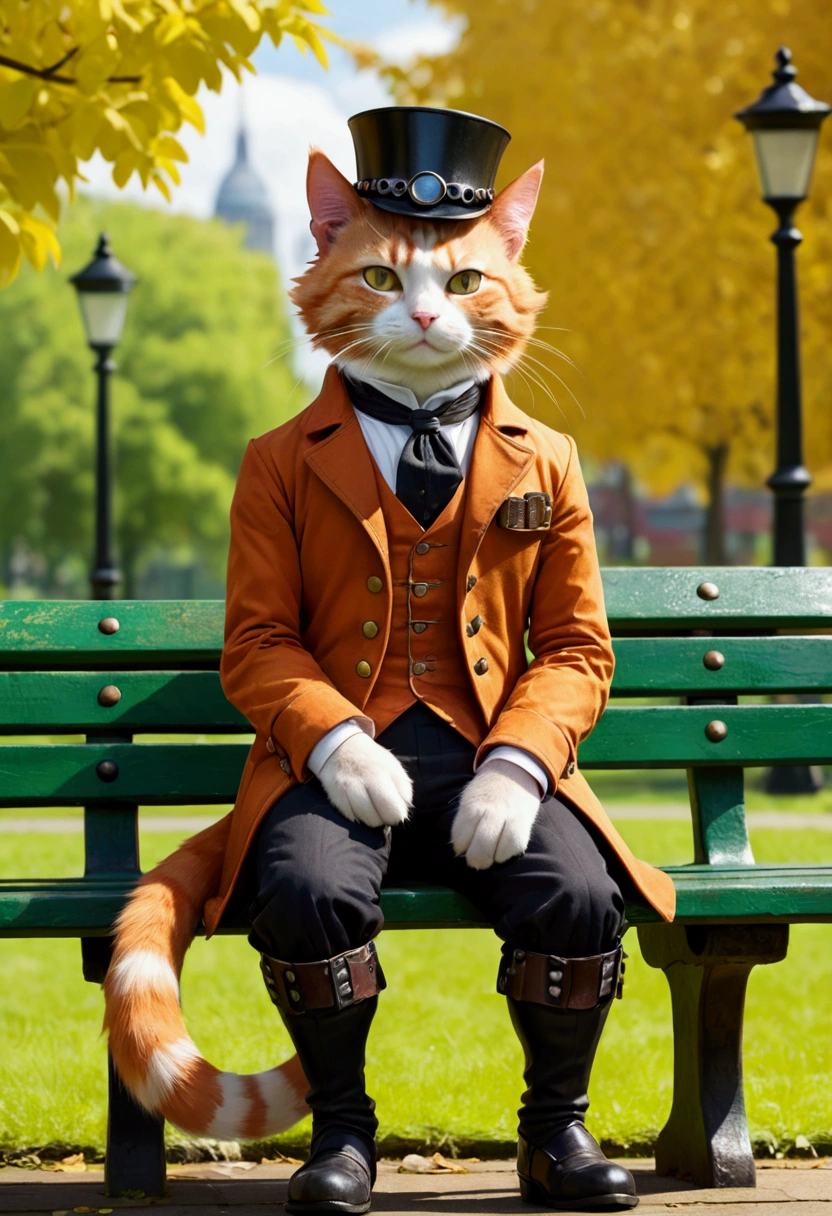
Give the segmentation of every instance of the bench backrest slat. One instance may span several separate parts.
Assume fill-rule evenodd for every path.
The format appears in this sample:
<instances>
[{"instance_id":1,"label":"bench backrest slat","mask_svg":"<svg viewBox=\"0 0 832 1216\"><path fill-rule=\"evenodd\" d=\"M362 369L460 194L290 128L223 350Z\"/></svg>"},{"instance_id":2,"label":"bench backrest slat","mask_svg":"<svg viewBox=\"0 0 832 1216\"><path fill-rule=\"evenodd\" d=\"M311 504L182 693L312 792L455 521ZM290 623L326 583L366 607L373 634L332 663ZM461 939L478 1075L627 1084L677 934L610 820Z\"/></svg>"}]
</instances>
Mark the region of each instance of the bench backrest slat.
<instances>
[{"instance_id":1,"label":"bench backrest slat","mask_svg":"<svg viewBox=\"0 0 832 1216\"><path fill-rule=\"evenodd\" d=\"M82 732L110 726L137 732L248 733L251 725L224 697L216 671L164 671L114 672L36 671L0 672L0 734ZM624 638L615 640L616 666L612 696L658 696L748 694L832 691L832 636L806 637L724 638ZM122 694L116 704L99 704L99 693L112 686ZM725 662L717 671L705 667L703 657L716 649Z\"/></svg>"},{"instance_id":2,"label":"bench backrest slat","mask_svg":"<svg viewBox=\"0 0 832 1216\"><path fill-rule=\"evenodd\" d=\"M115 668L143 665L161 668L182 665L212 666L217 664L222 646L224 610L223 601L117 601L108 605L85 601L0 601L0 669L70 670L94 666ZM608 568L602 571L609 623L615 633L657 632L664 633L693 629L754 630L824 628L832 627L832 570L826 568L780 569L762 568ZM117 633L101 633L97 624L109 615L120 621ZM715 600L702 599L696 592L704 583L713 583L720 592Z\"/></svg>"},{"instance_id":3,"label":"bench backrest slat","mask_svg":"<svg viewBox=\"0 0 832 1216\"><path fill-rule=\"evenodd\" d=\"M611 708L607 711L588 740L580 747L579 762L583 768L629 769L746 766L793 763L827 763L832 761L832 704L811 705L679 706ZM0 806L82 805L100 800L159 805L232 803L249 746L243 743L181 744L92 743L30 746L10 743L1 749ZM706 725L716 718L728 725L727 737L714 743L705 734ZM108 782L98 775L97 766L102 760L115 760L119 767L117 779Z\"/></svg>"}]
</instances>

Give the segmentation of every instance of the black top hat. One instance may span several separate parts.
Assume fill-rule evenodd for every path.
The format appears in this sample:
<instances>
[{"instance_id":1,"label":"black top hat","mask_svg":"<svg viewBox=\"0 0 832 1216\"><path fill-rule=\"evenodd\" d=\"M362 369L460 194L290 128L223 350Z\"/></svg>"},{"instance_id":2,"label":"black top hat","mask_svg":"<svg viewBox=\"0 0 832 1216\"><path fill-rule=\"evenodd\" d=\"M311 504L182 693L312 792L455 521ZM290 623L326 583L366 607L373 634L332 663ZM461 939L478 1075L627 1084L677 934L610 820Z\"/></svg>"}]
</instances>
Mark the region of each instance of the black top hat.
<instances>
[{"instance_id":1,"label":"black top hat","mask_svg":"<svg viewBox=\"0 0 832 1216\"><path fill-rule=\"evenodd\" d=\"M501 125L475 115L453 110L415 107L389 107L366 111L348 119L356 151L357 193L382 209L420 218L473 219L487 211L494 199L494 182L499 162L511 137Z\"/></svg>"}]
</instances>

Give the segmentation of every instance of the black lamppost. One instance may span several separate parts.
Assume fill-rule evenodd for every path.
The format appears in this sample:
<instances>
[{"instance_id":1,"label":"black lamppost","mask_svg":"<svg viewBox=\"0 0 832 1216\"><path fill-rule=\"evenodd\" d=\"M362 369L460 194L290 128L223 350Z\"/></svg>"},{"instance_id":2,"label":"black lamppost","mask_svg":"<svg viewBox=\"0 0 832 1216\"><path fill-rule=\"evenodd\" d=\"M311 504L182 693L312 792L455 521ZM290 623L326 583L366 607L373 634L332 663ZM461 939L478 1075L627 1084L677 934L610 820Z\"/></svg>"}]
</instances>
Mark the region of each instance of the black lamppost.
<instances>
[{"instance_id":1,"label":"black lamppost","mask_svg":"<svg viewBox=\"0 0 832 1216\"><path fill-rule=\"evenodd\" d=\"M797 294L794 251L803 238L793 223L795 209L808 195L821 123L831 111L829 106L810 97L794 80L797 72L791 62L791 52L783 46L777 51L773 84L764 89L758 101L735 115L753 135L763 200L775 210L780 223L771 238L777 249L778 272L777 387L777 467L767 482L774 494L774 566L804 566L806 562L803 497L812 479L803 464L800 363Z\"/></svg>"},{"instance_id":2,"label":"black lamppost","mask_svg":"<svg viewBox=\"0 0 832 1216\"><path fill-rule=\"evenodd\" d=\"M121 337L126 317L128 296L137 279L112 255L107 234L101 234L93 260L70 280L77 289L80 309L88 343L96 355L95 371L98 379L97 403L96 498L96 539L94 564L91 573L92 597L98 600L111 600L116 586L121 582L121 573L116 564L112 542L112 485L109 442L109 378L116 366L109 356Z\"/></svg>"},{"instance_id":3,"label":"black lamppost","mask_svg":"<svg viewBox=\"0 0 832 1216\"><path fill-rule=\"evenodd\" d=\"M771 238L777 249L778 275L777 298L777 442L776 469L767 482L774 494L773 562L774 566L805 566L806 544L804 521L804 495L812 479L802 460L802 415L797 292L794 251L803 239L793 222L795 209L808 195L821 124L830 112L829 106L810 97L794 80L797 73L791 62L791 52L783 46L777 51L773 84L764 89L758 101L735 115L753 135L763 198L777 213L779 224ZM806 766L775 767L767 773L766 788L769 793L813 793L823 784L818 771Z\"/></svg>"}]
</instances>

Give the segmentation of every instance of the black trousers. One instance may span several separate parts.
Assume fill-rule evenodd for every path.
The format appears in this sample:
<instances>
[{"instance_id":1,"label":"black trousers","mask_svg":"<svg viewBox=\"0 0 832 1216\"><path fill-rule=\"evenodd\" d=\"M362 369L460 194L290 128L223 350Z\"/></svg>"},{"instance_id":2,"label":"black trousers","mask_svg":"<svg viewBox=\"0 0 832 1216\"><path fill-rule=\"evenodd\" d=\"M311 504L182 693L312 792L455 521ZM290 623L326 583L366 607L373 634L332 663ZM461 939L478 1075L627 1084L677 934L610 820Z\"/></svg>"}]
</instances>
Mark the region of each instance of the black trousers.
<instances>
[{"instance_id":1,"label":"black trousers","mask_svg":"<svg viewBox=\"0 0 832 1216\"><path fill-rule=\"evenodd\" d=\"M402 885L410 881L446 885L469 897L508 945L568 957L593 955L613 949L624 924L624 900L605 857L603 842L569 804L555 797L544 800L526 854L479 872L454 855L449 838L459 796L472 775L475 747L423 704L415 704L381 734L378 741L398 756L414 782L414 806L408 824L392 829L375 829L347 821L329 802L316 778L287 792L267 813L254 843L251 869L254 897L250 902L251 944L260 951L289 962L312 962L364 945L384 927L379 900L383 885Z\"/></svg>"}]
</instances>

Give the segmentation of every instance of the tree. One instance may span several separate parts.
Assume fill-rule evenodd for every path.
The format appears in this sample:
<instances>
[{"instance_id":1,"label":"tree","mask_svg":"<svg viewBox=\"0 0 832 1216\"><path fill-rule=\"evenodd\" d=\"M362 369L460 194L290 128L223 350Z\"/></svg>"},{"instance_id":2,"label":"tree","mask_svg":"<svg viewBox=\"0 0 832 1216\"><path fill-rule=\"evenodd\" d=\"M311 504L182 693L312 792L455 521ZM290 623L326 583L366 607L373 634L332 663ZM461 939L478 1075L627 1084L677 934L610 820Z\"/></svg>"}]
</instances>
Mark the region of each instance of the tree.
<instances>
[{"instance_id":1,"label":"tree","mask_svg":"<svg viewBox=\"0 0 832 1216\"><path fill-rule=\"evenodd\" d=\"M225 67L240 81L243 71L253 71L249 58L265 34L277 46L286 34L327 63L322 39L333 36L309 16L327 13L320 0L173 0L156 4L143 0L8 0L0 6L0 289L15 279L23 254L40 270L50 255L59 262L61 246L45 216L56 222L59 214L58 183L62 180L72 194L77 180L83 180L79 164L98 152L113 165L113 180L121 187L136 173L145 187L152 183L167 199L179 178L177 163L188 159L174 135L185 121L203 130L202 112L194 98L201 84L219 92Z\"/></svg>"},{"instance_id":2,"label":"tree","mask_svg":"<svg viewBox=\"0 0 832 1216\"><path fill-rule=\"evenodd\" d=\"M774 326L774 255L766 240L775 216L760 204L750 139L731 115L759 94L779 43L790 45L804 85L818 97L832 97L832 22L813 0L736 0L717 6L710 0L564 0L554 5L542 0L443 0L441 7L468 20L457 49L435 60L423 59L407 70L385 69L400 100L450 104L494 117L514 134L505 159L506 179L545 155L547 173L525 260L551 297L544 323L574 330L561 342L586 372L587 382L570 381L586 412L584 418L560 390L561 415L539 388L517 391L547 422L572 430L584 450L601 459L626 459L656 491L694 478L710 500L709 560L721 559L719 513L725 478L756 485L773 466ZM802 296L807 450L819 483L832 479L832 367L827 354L832 310L832 140L824 133L810 201L797 215L807 240L799 255ZM537 364L530 363L526 372L554 382Z\"/></svg>"},{"instance_id":3,"label":"tree","mask_svg":"<svg viewBox=\"0 0 832 1216\"><path fill-rule=\"evenodd\" d=\"M114 247L140 278L131 297L125 334L115 354L119 367L113 382L116 538L129 596L141 567L161 550L178 549L198 558L220 576L224 568L230 499L246 440L283 421L306 400L281 352L286 348L288 331L275 265L266 255L241 248L242 234L216 221L204 222L123 204L102 206L81 198L66 216L60 232L72 270L87 262L102 227L111 233ZM3 441L0 447L0 548L22 540L47 563L46 584L54 588L63 578L74 592L84 594L92 544L93 512L94 380L73 291L65 275L49 268L40 276L27 269L0 299Z\"/></svg>"}]
</instances>

